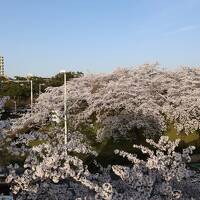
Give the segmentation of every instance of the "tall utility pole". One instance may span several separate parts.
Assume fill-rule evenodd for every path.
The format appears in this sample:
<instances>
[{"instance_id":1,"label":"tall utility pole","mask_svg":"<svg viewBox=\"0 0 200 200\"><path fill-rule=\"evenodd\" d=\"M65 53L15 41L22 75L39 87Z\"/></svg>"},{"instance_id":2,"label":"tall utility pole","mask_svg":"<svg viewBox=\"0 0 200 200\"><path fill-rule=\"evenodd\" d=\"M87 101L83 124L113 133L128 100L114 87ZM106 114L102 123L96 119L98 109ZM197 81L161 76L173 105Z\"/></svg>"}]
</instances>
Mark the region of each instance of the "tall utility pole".
<instances>
[{"instance_id":1,"label":"tall utility pole","mask_svg":"<svg viewBox=\"0 0 200 200\"><path fill-rule=\"evenodd\" d=\"M64 116L65 130L65 146L67 143L67 136L68 132L67 123L67 104L66 106L67 102L66 100L67 94L66 79L66 71L64 74L64 114L65 112Z\"/></svg>"},{"instance_id":2,"label":"tall utility pole","mask_svg":"<svg viewBox=\"0 0 200 200\"><path fill-rule=\"evenodd\" d=\"M34 81L30 80L31 88L31 114L33 111L33 82Z\"/></svg>"},{"instance_id":3,"label":"tall utility pole","mask_svg":"<svg viewBox=\"0 0 200 200\"><path fill-rule=\"evenodd\" d=\"M40 96L42 92L41 91L41 86L42 86L46 85L43 83L41 84L39 84L39 96Z\"/></svg>"}]
</instances>

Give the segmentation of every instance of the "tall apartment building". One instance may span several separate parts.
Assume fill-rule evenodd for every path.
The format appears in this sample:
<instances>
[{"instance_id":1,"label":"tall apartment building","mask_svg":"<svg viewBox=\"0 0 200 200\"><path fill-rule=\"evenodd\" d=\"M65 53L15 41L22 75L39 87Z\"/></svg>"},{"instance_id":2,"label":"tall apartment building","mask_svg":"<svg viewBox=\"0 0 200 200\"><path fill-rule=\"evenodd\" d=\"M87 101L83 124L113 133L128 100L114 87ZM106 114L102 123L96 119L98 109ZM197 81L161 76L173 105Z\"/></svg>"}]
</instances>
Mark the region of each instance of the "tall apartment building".
<instances>
[{"instance_id":1,"label":"tall apartment building","mask_svg":"<svg viewBox=\"0 0 200 200\"><path fill-rule=\"evenodd\" d=\"M5 75L4 72L4 57L0 56L0 76L4 76Z\"/></svg>"}]
</instances>

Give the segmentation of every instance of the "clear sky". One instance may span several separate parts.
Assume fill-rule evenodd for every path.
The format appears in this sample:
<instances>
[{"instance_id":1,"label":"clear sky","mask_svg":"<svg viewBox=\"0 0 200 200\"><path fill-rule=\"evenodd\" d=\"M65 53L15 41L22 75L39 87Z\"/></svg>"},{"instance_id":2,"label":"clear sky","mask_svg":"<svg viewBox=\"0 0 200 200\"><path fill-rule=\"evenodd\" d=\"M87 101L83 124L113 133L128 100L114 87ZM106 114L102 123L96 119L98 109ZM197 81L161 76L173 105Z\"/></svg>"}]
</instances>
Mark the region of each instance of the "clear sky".
<instances>
[{"instance_id":1,"label":"clear sky","mask_svg":"<svg viewBox=\"0 0 200 200\"><path fill-rule=\"evenodd\" d=\"M9 76L18 75L24 75L30 73L37 75L53 75L63 69L87 72L109 72L118 67L129 67L149 62L158 62L165 67L173 67L181 65L196 65L200 64L200 0L0 0L0 55L5 56L6 72Z\"/></svg>"}]
</instances>

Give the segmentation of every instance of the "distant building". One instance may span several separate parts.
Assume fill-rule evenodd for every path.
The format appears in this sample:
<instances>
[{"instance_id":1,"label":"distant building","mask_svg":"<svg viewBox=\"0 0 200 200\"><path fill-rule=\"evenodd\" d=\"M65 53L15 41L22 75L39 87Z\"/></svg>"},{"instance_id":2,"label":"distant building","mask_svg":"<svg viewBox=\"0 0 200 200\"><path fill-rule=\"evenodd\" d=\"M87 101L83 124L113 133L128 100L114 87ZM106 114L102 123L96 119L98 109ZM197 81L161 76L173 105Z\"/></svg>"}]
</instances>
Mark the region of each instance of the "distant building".
<instances>
[{"instance_id":1,"label":"distant building","mask_svg":"<svg viewBox=\"0 0 200 200\"><path fill-rule=\"evenodd\" d=\"M5 76L4 71L4 57L0 56L0 76Z\"/></svg>"}]
</instances>

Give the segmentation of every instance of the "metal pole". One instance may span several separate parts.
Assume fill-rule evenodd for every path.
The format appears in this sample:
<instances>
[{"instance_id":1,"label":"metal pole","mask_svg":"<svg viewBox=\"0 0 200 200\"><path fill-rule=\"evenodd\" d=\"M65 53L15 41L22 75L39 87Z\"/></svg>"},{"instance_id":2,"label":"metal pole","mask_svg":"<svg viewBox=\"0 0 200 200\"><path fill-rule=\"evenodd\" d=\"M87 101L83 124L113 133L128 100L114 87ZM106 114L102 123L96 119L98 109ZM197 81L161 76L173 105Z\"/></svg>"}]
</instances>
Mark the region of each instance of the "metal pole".
<instances>
[{"instance_id":1,"label":"metal pole","mask_svg":"<svg viewBox=\"0 0 200 200\"><path fill-rule=\"evenodd\" d=\"M66 103L68 103L66 101L67 93L66 78L66 72L64 72L64 124L65 128L64 143L66 146L67 142L67 107Z\"/></svg>"},{"instance_id":2,"label":"metal pole","mask_svg":"<svg viewBox=\"0 0 200 200\"><path fill-rule=\"evenodd\" d=\"M41 89L42 91L42 88L41 86L45 86L45 84L44 83L40 84L39 85L39 95L43 94L42 93Z\"/></svg>"},{"instance_id":3,"label":"metal pole","mask_svg":"<svg viewBox=\"0 0 200 200\"><path fill-rule=\"evenodd\" d=\"M30 81L31 85L31 114L33 111L33 84L32 80Z\"/></svg>"}]
</instances>

